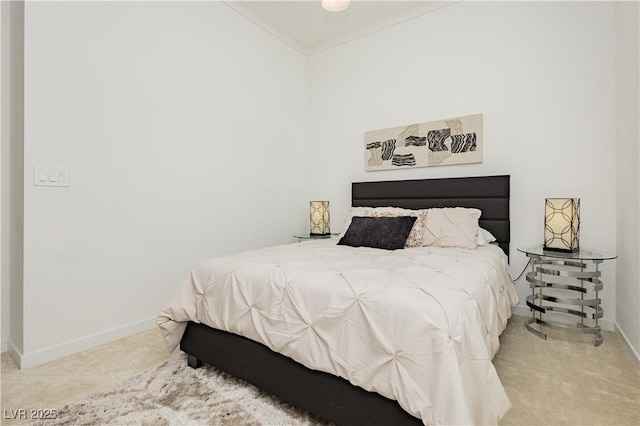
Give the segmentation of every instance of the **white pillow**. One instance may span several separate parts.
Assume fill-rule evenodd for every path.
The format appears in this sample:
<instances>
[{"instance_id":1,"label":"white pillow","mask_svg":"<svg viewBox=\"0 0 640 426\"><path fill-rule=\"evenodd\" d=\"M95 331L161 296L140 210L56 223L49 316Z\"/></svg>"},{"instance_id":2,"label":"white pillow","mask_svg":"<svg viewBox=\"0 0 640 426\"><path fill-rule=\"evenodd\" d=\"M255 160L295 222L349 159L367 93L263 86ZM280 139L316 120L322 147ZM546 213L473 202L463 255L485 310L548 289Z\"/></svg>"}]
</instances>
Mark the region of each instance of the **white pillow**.
<instances>
[{"instance_id":1,"label":"white pillow","mask_svg":"<svg viewBox=\"0 0 640 426\"><path fill-rule=\"evenodd\" d=\"M352 207L349 212L345 221L341 232L338 238L342 238L348 229L354 216L373 217L388 217L409 216L417 218L405 243L405 247L422 247L422 238L426 217L426 210L413 210L395 207Z\"/></svg>"},{"instance_id":2,"label":"white pillow","mask_svg":"<svg viewBox=\"0 0 640 426\"><path fill-rule=\"evenodd\" d=\"M482 246L497 241L497 240L490 232L485 229L481 227L479 227L478 232L479 230L478 235L476 241L477 246Z\"/></svg>"},{"instance_id":3,"label":"white pillow","mask_svg":"<svg viewBox=\"0 0 640 426\"><path fill-rule=\"evenodd\" d=\"M354 216L364 216L366 210L371 208L365 207L351 207L347 215L340 233L338 237L339 239L342 238L348 229Z\"/></svg>"},{"instance_id":4,"label":"white pillow","mask_svg":"<svg viewBox=\"0 0 640 426\"><path fill-rule=\"evenodd\" d=\"M475 249L477 246L476 240L478 236L479 228L478 221L481 215L481 211L477 209L456 207L454 208L436 208L428 209L425 225L422 237L422 246L449 247L456 247L468 249Z\"/></svg>"}]
</instances>

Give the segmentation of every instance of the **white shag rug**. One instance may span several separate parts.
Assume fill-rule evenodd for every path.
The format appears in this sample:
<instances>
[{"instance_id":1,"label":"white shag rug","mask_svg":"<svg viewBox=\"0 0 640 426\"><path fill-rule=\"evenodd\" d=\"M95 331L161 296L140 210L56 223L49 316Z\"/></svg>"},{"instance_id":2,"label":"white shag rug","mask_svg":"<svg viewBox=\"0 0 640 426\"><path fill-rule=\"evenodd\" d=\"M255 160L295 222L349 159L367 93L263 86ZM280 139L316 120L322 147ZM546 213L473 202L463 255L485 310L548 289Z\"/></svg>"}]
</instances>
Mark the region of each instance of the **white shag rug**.
<instances>
[{"instance_id":1,"label":"white shag rug","mask_svg":"<svg viewBox=\"0 0 640 426\"><path fill-rule=\"evenodd\" d=\"M63 425L235 425L325 425L326 423L273 397L262 392L248 383L230 376L206 364L197 370L188 367L185 354L179 353L161 364L124 382L112 389L90 396L86 400L66 406L58 411L56 420L47 420L39 424L44 426Z\"/></svg>"}]
</instances>

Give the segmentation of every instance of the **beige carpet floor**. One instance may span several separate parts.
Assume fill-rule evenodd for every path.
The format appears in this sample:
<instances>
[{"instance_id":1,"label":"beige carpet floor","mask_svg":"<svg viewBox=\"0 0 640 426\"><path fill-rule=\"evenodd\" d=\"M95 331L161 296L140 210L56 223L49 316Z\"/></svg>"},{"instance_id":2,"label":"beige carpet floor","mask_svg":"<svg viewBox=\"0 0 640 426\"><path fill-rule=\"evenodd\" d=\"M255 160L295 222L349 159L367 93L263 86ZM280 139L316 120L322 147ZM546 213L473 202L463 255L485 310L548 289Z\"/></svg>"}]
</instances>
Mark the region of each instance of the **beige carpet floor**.
<instances>
[{"instance_id":1,"label":"beige carpet floor","mask_svg":"<svg viewBox=\"0 0 640 426\"><path fill-rule=\"evenodd\" d=\"M57 424L68 424L68 419L80 424L143 424L148 421L138 416L140 404L144 405L146 401L135 401L135 393L141 386L157 390L165 406L175 408L168 413L164 408L156 412L158 422L148 424L205 424L228 425L283 424L317 424L316 420L258 392L250 386L231 387L203 378L206 370L185 370L180 362L182 354L167 354L158 330L150 330L113 343L29 369L18 370L6 353L2 354L1 388L2 424L13 425L33 422L11 418L22 409L57 410ZM612 332L605 332L603 346L592 346L592 337L587 335L552 333L545 342L524 330L525 317L513 316L501 338L501 348L495 358L494 363L513 405L500 424L529 425L640 425L640 376L619 336ZM172 383L176 374L187 374L194 390L187 396L163 385ZM117 417L109 417L108 404L119 394L129 394L132 402L119 404ZM93 400L105 404L103 411L85 412L79 417L71 414L80 412L90 400L89 395L97 393ZM213 408L204 414L193 401L201 401L204 394L213 394L212 389L223 389L208 401ZM151 370L167 360L170 366L158 373Z\"/></svg>"}]
</instances>

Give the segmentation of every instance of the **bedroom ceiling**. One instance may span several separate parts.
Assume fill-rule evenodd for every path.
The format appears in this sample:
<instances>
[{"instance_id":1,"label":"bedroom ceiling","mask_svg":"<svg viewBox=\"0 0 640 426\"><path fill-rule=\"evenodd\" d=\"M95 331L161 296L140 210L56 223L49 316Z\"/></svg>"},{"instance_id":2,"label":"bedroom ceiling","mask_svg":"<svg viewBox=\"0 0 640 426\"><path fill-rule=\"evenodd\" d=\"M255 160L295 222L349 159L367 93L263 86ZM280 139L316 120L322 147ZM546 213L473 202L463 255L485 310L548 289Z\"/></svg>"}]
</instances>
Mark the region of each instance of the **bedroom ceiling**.
<instances>
[{"instance_id":1,"label":"bedroom ceiling","mask_svg":"<svg viewBox=\"0 0 640 426\"><path fill-rule=\"evenodd\" d=\"M303 54L310 55L397 24L454 3L459 0L449 1L378 1L352 0L349 8L342 12L327 12L321 6L319 0L279 1L261 0L263 1L225 1L226 4Z\"/></svg>"}]
</instances>

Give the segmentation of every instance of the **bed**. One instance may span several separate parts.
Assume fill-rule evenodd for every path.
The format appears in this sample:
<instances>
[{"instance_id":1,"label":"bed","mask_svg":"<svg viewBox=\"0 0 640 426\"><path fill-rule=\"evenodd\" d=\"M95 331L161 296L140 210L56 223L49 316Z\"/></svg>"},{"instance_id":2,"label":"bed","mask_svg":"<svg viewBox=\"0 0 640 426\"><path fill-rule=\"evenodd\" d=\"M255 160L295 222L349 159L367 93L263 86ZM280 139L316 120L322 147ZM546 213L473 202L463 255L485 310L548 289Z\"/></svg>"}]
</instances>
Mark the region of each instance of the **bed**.
<instances>
[{"instance_id":1,"label":"bed","mask_svg":"<svg viewBox=\"0 0 640 426\"><path fill-rule=\"evenodd\" d=\"M477 250L422 248L393 251L336 246L336 240L312 241L268 248L204 262L193 269L169 305L159 315L158 322L170 347L179 343L193 368L205 361L331 423L354 425L387 424L496 424L511 406L491 361L500 344L498 339L517 300L508 272L509 238L509 176L476 177L352 183L352 205L356 207L380 207L393 206L409 209L464 207L482 210L479 225L498 240ZM483 286L463 287L461 277L482 275ZM315 302L273 302L307 292ZM415 283L427 274L439 283L426 290ZM329 322L344 324L338 332L329 331ZM262 284L275 277L277 291ZM464 309L448 308L454 303L464 303ZM318 264L328 265L328 271L314 269ZM248 276L244 264L252 263L252 272ZM204 286L210 281L218 281L215 287ZM375 265L371 271L361 265ZM380 317L370 317L373 310ZM227 309L238 304L238 310ZM291 341L290 329L296 337Z\"/></svg>"}]
</instances>

